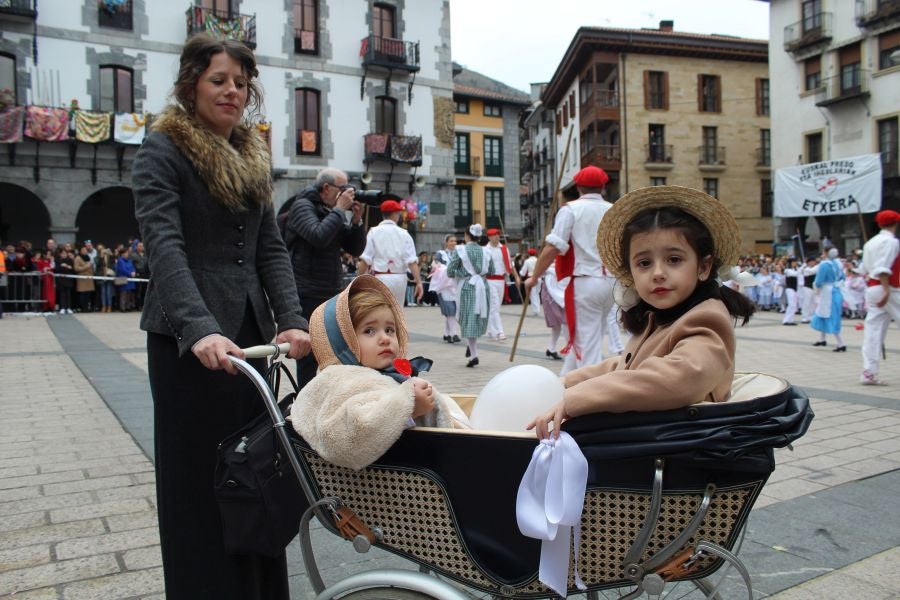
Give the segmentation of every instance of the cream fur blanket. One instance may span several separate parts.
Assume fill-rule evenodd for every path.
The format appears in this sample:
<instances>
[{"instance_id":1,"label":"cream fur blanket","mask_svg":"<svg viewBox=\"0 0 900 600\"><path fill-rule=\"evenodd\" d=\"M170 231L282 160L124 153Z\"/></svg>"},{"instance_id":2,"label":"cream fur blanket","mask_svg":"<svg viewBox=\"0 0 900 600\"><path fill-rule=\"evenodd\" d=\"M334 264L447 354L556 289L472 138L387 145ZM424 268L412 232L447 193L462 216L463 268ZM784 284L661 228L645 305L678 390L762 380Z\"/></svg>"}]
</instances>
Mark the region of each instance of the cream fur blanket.
<instances>
[{"instance_id":1,"label":"cream fur blanket","mask_svg":"<svg viewBox=\"0 0 900 600\"><path fill-rule=\"evenodd\" d=\"M357 470L362 469L382 456L411 424L414 401L412 380L407 380L401 384L371 368L347 365L333 365L325 368L300 391L293 405L291 419L294 428L322 458L336 465ZM470 428L466 416L452 398L434 390L435 408L431 413L415 420L415 425L448 428Z\"/></svg>"}]
</instances>

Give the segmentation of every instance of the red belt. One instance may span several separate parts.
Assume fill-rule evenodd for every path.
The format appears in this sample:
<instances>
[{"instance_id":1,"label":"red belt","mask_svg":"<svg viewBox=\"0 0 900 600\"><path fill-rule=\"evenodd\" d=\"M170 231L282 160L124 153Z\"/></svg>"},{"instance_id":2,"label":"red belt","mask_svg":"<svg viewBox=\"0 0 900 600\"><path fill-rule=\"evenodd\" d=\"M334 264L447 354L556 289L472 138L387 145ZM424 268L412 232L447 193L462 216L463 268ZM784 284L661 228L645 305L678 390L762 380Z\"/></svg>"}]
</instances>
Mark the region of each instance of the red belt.
<instances>
[{"instance_id":1,"label":"red belt","mask_svg":"<svg viewBox=\"0 0 900 600\"><path fill-rule=\"evenodd\" d=\"M867 282L867 286L869 287L873 287L880 286L881 284L880 280L872 279L868 279Z\"/></svg>"},{"instance_id":2,"label":"red belt","mask_svg":"<svg viewBox=\"0 0 900 600\"><path fill-rule=\"evenodd\" d=\"M506 276L500 275L488 275L487 274L486 279L491 280L504 280Z\"/></svg>"}]
</instances>

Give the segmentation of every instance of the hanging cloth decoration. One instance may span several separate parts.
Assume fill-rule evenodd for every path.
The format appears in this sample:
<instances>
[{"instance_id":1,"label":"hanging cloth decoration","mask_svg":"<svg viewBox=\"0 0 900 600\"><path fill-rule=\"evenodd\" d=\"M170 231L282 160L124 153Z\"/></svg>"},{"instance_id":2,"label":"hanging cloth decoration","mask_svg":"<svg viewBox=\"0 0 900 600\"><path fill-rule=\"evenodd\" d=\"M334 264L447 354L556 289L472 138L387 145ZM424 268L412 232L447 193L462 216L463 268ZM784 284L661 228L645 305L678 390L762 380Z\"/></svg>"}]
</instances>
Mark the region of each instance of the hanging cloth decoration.
<instances>
[{"instance_id":1,"label":"hanging cloth decoration","mask_svg":"<svg viewBox=\"0 0 900 600\"><path fill-rule=\"evenodd\" d=\"M21 142L23 138L23 134L25 107L19 106L14 106L0 113L0 143L17 143Z\"/></svg>"},{"instance_id":2,"label":"hanging cloth decoration","mask_svg":"<svg viewBox=\"0 0 900 600\"><path fill-rule=\"evenodd\" d=\"M66 109L28 106L26 110L25 135L37 140L48 141L64 141L68 139L68 114Z\"/></svg>"},{"instance_id":3,"label":"hanging cloth decoration","mask_svg":"<svg viewBox=\"0 0 900 600\"><path fill-rule=\"evenodd\" d=\"M398 162L421 166L422 156L421 136L409 136L393 135L391 138L390 151L391 149L391 159Z\"/></svg>"},{"instance_id":4,"label":"hanging cloth decoration","mask_svg":"<svg viewBox=\"0 0 900 600\"><path fill-rule=\"evenodd\" d=\"M146 132L147 116L134 113L117 113L115 116L114 133L114 141L124 144L140 145L143 141Z\"/></svg>"},{"instance_id":5,"label":"hanging cloth decoration","mask_svg":"<svg viewBox=\"0 0 900 600\"><path fill-rule=\"evenodd\" d=\"M75 112L75 135L76 139L82 142L95 144L110 139L110 124L111 114L103 112L89 112L80 110Z\"/></svg>"}]
</instances>

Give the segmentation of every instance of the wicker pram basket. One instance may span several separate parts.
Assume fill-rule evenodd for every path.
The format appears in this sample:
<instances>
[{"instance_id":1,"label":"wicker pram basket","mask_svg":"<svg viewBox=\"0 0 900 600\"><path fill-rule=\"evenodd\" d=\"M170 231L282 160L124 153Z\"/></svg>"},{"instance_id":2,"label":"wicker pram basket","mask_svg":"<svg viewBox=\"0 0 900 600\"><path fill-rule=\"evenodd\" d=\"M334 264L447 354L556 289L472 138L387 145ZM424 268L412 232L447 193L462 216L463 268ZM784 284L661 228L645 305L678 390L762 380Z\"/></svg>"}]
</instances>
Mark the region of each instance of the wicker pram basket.
<instances>
[{"instance_id":1,"label":"wicker pram basket","mask_svg":"<svg viewBox=\"0 0 900 600\"><path fill-rule=\"evenodd\" d=\"M773 448L784 446L804 434L813 416L807 396L781 379L756 374L736 376L733 401L720 404L704 404L667 412L590 415L569 421L564 427L579 444L590 465L581 529L580 575L591 591L639 584L644 575L661 573L674 580L703 578L723 564L719 556L693 552L702 542L731 551L754 503L775 466ZM380 534L376 545L463 585L498 597L537 598L555 595L537 579L541 542L520 535L515 518L516 490L537 442L531 435L418 428L408 430L380 460L359 472L326 463L296 434L290 440L315 501L335 497ZM577 592L570 572L569 591Z\"/></svg>"}]
</instances>

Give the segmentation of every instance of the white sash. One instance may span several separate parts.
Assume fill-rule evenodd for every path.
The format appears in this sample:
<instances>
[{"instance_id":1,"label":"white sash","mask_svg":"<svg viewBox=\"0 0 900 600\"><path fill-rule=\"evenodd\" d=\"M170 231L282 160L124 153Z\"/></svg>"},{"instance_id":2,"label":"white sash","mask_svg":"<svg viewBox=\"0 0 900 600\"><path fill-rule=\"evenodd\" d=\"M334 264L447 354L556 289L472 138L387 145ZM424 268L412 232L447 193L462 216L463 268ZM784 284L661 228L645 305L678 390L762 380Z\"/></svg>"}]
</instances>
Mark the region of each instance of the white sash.
<instances>
[{"instance_id":1,"label":"white sash","mask_svg":"<svg viewBox=\"0 0 900 600\"><path fill-rule=\"evenodd\" d=\"M481 274L477 273L467 253L465 245L455 249L460 258L464 268L470 276L468 280L475 288L475 314L486 319L489 315L489 308L486 296L484 275L488 273L488 265L490 258L486 251L482 249L483 255Z\"/></svg>"},{"instance_id":2,"label":"white sash","mask_svg":"<svg viewBox=\"0 0 900 600\"><path fill-rule=\"evenodd\" d=\"M521 533L526 536L542 540L539 570L539 580L561 596L566 598L570 549L574 528L574 576L576 586L582 590L586 589L578 570L578 562L580 550L580 528L588 471L587 461L577 444L567 432L560 432L560 438L543 440L538 444L518 489L516 508L517 522Z\"/></svg>"}]
</instances>

